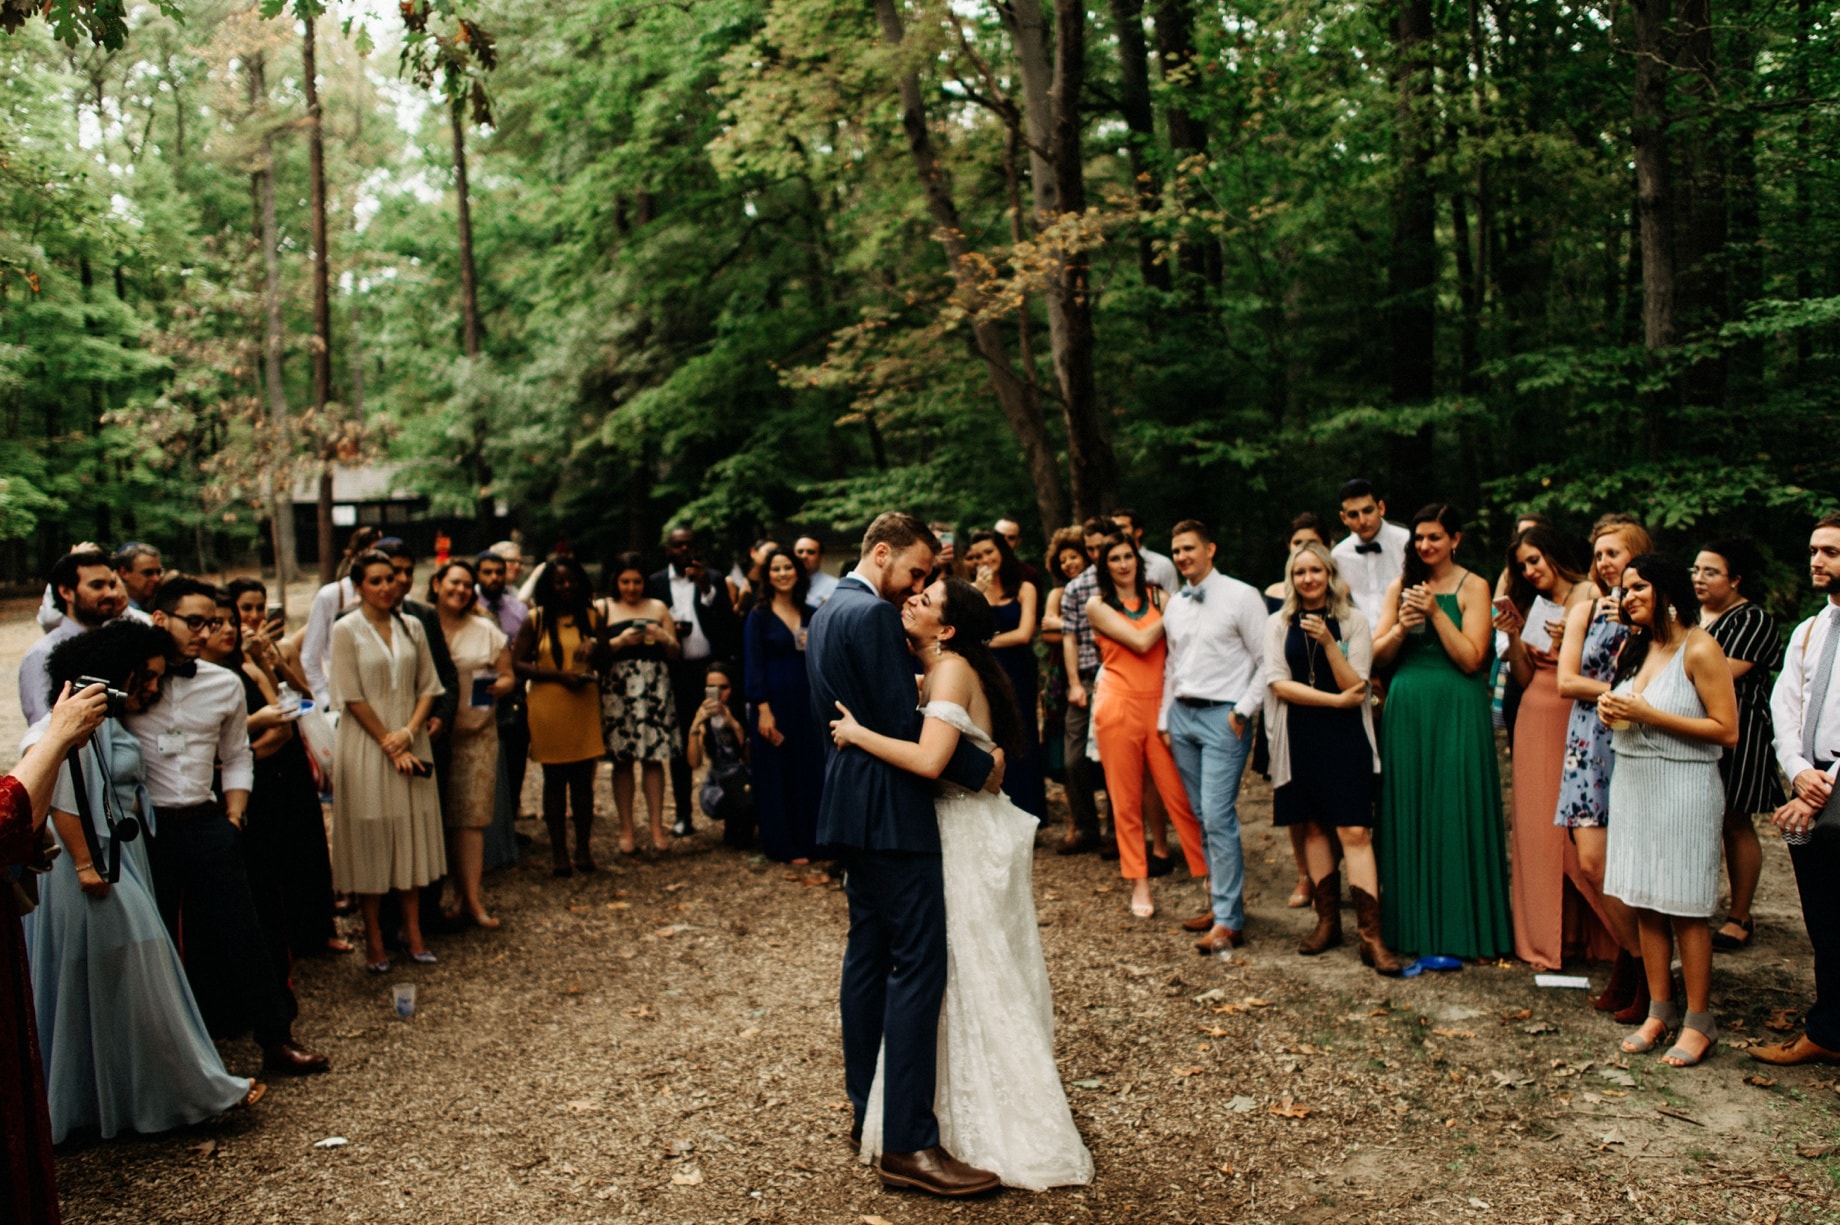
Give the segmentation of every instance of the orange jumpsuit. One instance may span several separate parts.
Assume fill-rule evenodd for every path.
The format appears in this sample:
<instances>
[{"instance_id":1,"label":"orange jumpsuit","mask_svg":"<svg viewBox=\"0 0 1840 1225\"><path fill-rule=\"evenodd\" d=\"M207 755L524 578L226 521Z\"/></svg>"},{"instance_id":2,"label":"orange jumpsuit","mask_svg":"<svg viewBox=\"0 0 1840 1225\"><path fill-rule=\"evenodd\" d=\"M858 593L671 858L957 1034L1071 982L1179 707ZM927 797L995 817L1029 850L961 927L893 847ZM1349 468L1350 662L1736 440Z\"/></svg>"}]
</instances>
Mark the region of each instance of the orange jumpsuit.
<instances>
[{"instance_id":1,"label":"orange jumpsuit","mask_svg":"<svg viewBox=\"0 0 1840 1225\"><path fill-rule=\"evenodd\" d=\"M1157 732L1167 646L1160 638L1147 654L1140 654L1098 632L1094 636L1103 662L1092 715L1116 835L1122 877L1133 880L1147 878L1143 814L1143 783L1146 769L1175 826L1191 876L1202 879L1208 874L1202 832L1189 804L1174 758ZM1129 618L1154 624L1161 619L1161 610L1148 601L1140 610L1125 610Z\"/></svg>"}]
</instances>

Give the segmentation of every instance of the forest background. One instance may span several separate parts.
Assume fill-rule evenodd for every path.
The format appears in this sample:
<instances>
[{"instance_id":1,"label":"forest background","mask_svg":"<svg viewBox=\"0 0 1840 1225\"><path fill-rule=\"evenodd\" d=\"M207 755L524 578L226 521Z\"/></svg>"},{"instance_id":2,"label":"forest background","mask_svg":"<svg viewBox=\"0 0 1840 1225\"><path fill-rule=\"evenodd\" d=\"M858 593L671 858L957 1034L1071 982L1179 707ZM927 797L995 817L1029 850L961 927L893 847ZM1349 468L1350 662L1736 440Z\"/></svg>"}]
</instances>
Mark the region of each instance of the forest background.
<instances>
[{"instance_id":1,"label":"forest background","mask_svg":"<svg viewBox=\"0 0 1840 1225\"><path fill-rule=\"evenodd\" d=\"M1840 58L1832 6L1812 0L858 0L161 0L0 1L0 579L30 579L75 539L154 541L177 566L213 568L292 541L286 491L333 460L399 460L440 510L482 517L509 502L539 549L564 536L593 561L687 521L730 548L790 523L847 532L891 505L970 525L1015 514L1032 535L1124 502L1160 526L1193 514L1218 523L1228 564L1262 583L1279 568L1285 524L1359 473L1383 486L1396 519L1436 497L1468 513L1471 562L1489 565L1517 511L1539 508L1575 530L1606 509L1637 511L1687 554L1709 534L1754 534L1773 557L1781 603L1798 603L1808 518L1837 504L1833 433L1840 381Z\"/></svg>"}]
</instances>

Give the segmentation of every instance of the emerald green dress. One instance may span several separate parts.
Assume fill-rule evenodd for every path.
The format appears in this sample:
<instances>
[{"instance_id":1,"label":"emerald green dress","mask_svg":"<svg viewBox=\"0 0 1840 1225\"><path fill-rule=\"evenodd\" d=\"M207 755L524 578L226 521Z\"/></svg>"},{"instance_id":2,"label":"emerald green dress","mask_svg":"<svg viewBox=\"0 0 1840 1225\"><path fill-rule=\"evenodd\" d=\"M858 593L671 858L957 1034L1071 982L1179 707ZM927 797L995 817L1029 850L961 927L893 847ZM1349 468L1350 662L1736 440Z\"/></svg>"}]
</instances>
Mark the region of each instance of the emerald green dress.
<instances>
[{"instance_id":1,"label":"emerald green dress","mask_svg":"<svg viewBox=\"0 0 1840 1225\"><path fill-rule=\"evenodd\" d=\"M1423 955L1441 954L1473 959L1503 956L1512 952L1504 824L1487 680L1493 656L1492 636L1482 667L1466 676L1449 658L1436 632L1407 634L1390 683L1380 727L1382 770L1381 819L1377 837L1385 938L1390 947ZM1452 621L1461 621L1456 594L1436 596Z\"/></svg>"}]
</instances>

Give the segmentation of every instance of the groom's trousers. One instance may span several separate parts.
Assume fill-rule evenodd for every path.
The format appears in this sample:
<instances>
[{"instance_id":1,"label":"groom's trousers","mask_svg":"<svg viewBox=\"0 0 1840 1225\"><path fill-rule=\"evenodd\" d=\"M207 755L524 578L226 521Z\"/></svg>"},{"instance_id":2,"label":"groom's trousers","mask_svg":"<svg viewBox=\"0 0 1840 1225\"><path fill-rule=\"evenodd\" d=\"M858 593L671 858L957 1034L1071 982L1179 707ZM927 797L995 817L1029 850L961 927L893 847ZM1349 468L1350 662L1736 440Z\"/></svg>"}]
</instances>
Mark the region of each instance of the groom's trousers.
<instances>
[{"instance_id":1,"label":"groom's trousers","mask_svg":"<svg viewBox=\"0 0 1840 1225\"><path fill-rule=\"evenodd\" d=\"M947 952L941 855L882 851L850 851L843 858L851 923L840 994L847 1091L858 1124L862 1124L880 1054L883 1058L883 1152L914 1152L938 1145L939 1133L934 1110L939 1016L946 978Z\"/></svg>"}]
</instances>

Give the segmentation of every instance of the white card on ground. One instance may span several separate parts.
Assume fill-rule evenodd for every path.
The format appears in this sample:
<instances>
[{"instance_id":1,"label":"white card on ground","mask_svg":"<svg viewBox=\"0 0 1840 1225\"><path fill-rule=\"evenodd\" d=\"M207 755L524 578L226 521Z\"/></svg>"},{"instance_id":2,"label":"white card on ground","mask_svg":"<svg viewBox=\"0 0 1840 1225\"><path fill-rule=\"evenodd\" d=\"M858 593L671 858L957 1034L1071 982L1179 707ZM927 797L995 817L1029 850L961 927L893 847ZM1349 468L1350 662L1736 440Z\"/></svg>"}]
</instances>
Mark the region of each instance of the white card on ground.
<instances>
[{"instance_id":1,"label":"white card on ground","mask_svg":"<svg viewBox=\"0 0 1840 1225\"><path fill-rule=\"evenodd\" d=\"M1581 976L1576 976L1542 973L1535 976L1535 985L1544 988L1562 988L1589 989L1590 985L1588 978Z\"/></svg>"}]
</instances>

